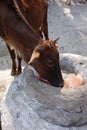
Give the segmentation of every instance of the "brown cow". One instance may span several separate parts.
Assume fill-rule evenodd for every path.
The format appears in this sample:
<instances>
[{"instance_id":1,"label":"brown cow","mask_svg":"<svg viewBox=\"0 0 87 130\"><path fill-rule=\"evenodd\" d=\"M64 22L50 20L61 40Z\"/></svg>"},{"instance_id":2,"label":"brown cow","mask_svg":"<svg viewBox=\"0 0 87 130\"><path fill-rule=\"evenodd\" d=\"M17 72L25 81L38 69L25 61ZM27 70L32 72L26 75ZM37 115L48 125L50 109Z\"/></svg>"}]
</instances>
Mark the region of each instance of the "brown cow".
<instances>
[{"instance_id":1,"label":"brown cow","mask_svg":"<svg viewBox=\"0 0 87 130\"><path fill-rule=\"evenodd\" d=\"M54 86L63 87L64 82L62 76L59 64L59 54L56 47L56 40L50 40L44 41L40 36L31 26L28 21L24 16L22 12L19 7L19 4L14 0L10 0L10 3L9 0L0 0L0 35L10 49L12 49L16 50L17 54L26 62L28 63L35 68L35 70L39 73L40 77L40 79L45 80L46 80ZM14 55L10 55L13 56L13 71L16 67L16 65ZM40 32L42 31L43 25L42 24ZM38 0L37 0L38 2L40 1ZM34 0L30 0L32 1ZM30 5L31 7L31 4Z\"/></svg>"},{"instance_id":2,"label":"brown cow","mask_svg":"<svg viewBox=\"0 0 87 130\"><path fill-rule=\"evenodd\" d=\"M17 12L22 19L24 20L27 25L29 24L27 23L31 24L31 25L37 32L38 33L43 37L42 34L42 30L44 34L46 40L49 39L48 36L48 31L47 16L47 7L48 5L46 0L44 1L45 0L40 1L42 0L27 0L27 2L26 4L26 0L22 0L18 1L19 0L14 0L8 1L10 0L5 0L5 2L9 7L17 10ZM18 63L18 67L16 67L16 63L15 61L16 55L14 50L10 50L12 49L7 45L7 47L11 56L12 60L12 68L11 75L15 75L18 74L16 75L20 74L22 69L21 68L21 58L18 56L17 55ZM39 13L39 18L37 18L38 16ZM15 5L15 9L14 7Z\"/></svg>"}]
</instances>

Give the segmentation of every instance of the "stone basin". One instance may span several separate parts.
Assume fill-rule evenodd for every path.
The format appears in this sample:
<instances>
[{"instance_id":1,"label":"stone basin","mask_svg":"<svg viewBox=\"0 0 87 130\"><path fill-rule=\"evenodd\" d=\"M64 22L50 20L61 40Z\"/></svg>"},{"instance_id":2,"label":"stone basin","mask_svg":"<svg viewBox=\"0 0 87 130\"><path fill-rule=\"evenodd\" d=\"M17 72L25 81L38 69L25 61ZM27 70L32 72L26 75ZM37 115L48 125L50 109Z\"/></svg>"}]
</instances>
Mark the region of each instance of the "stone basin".
<instances>
[{"instance_id":1,"label":"stone basin","mask_svg":"<svg viewBox=\"0 0 87 130\"><path fill-rule=\"evenodd\" d=\"M73 54L69 54L67 53L65 54L61 54L60 57L60 64L63 71L68 73L72 73L79 74L83 77L84 83L83 85L78 87L79 88L60 88L49 85L38 80L34 75L34 74L29 66L26 67L21 75L16 78L12 83L12 84L8 86L7 90L1 105L2 119L2 124L3 130L54 130L63 130L61 126L66 127L74 126L82 126L87 125L87 58L83 56ZM66 130L65 128L63 129Z\"/></svg>"}]
</instances>

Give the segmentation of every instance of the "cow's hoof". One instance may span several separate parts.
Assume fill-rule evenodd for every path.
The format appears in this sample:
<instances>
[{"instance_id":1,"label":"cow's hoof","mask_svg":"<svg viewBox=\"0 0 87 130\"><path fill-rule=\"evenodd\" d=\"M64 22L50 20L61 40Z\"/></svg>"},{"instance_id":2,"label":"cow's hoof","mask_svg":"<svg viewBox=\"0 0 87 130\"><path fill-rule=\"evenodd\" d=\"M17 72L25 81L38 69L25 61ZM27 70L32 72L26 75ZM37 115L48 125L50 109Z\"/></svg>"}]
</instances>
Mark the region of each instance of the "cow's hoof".
<instances>
[{"instance_id":1,"label":"cow's hoof","mask_svg":"<svg viewBox=\"0 0 87 130\"><path fill-rule=\"evenodd\" d=\"M16 74L17 77L20 73L21 75L21 71L17 71Z\"/></svg>"},{"instance_id":2,"label":"cow's hoof","mask_svg":"<svg viewBox=\"0 0 87 130\"><path fill-rule=\"evenodd\" d=\"M11 76L15 76L16 75L16 71L12 71L11 74Z\"/></svg>"}]
</instances>

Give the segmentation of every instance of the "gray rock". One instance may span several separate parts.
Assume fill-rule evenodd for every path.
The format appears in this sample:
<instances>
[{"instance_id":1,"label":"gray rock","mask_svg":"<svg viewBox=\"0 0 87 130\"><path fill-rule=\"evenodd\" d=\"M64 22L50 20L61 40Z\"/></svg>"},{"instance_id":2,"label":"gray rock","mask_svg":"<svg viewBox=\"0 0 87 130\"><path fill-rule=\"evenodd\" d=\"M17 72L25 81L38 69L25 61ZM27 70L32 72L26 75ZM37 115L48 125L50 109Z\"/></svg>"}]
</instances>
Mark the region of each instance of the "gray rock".
<instances>
[{"instance_id":1,"label":"gray rock","mask_svg":"<svg viewBox=\"0 0 87 130\"><path fill-rule=\"evenodd\" d=\"M54 130L76 130L82 128L81 130L86 130L87 128L85 125L87 124L87 82L86 84L87 78L87 58L82 56L70 54L61 54L60 59L60 63L61 67L63 70L67 70L67 72L73 72L78 73L82 75L84 79L84 85L77 88L68 88L70 89L64 88L60 89L46 84L38 80L34 75L30 67L28 66L26 67L21 75L17 77L15 81L9 86L8 87L5 95L1 105L2 119L2 124L3 130ZM75 126L83 126L81 127L75 128ZM72 128L68 127L72 126ZM69 128L64 128L67 127Z\"/></svg>"},{"instance_id":2,"label":"gray rock","mask_svg":"<svg viewBox=\"0 0 87 130\"><path fill-rule=\"evenodd\" d=\"M50 5L53 4L54 0L48 0L48 4Z\"/></svg>"}]
</instances>

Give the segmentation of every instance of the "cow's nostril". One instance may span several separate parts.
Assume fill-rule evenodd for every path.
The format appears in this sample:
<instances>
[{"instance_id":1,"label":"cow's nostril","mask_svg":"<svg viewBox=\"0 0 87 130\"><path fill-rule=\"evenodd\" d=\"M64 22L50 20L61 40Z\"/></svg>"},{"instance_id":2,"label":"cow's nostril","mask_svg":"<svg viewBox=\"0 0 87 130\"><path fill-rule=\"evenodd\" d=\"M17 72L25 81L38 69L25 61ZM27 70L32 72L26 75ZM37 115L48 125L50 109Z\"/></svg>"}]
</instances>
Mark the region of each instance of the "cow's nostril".
<instances>
[{"instance_id":1,"label":"cow's nostril","mask_svg":"<svg viewBox=\"0 0 87 130\"><path fill-rule=\"evenodd\" d=\"M61 89L64 85L65 84L60 84L59 86Z\"/></svg>"}]
</instances>

